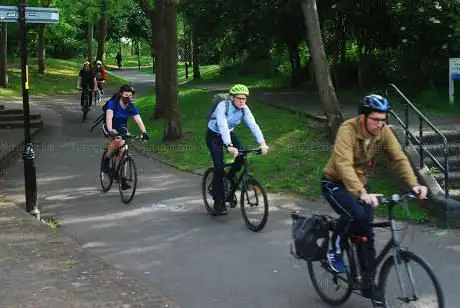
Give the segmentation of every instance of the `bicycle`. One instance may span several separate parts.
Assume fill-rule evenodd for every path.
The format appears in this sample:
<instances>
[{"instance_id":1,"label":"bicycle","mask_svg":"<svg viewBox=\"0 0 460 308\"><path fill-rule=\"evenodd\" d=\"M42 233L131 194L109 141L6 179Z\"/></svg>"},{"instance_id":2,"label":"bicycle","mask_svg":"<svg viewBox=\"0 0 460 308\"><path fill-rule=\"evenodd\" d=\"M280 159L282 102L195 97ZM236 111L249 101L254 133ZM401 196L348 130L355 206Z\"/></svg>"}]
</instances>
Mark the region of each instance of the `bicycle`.
<instances>
[{"instance_id":1,"label":"bicycle","mask_svg":"<svg viewBox=\"0 0 460 308\"><path fill-rule=\"evenodd\" d=\"M90 104L92 97L92 90L87 87L86 87L82 89L83 93L83 97L82 114L82 122L85 122L87 118L87 115L90 109Z\"/></svg>"},{"instance_id":2,"label":"bicycle","mask_svg":"<svg viewBox=\"0 0 460 308\"><path fill-rule=\"evenodd\" d=\"M398 204L408 211L407 205L403 205L403 201L414 199L415 195L409 194L400 195L396 194L390 198L380 197L380 204L388 206L388 221L373 223L372 226L378 228L391 228L391 237L379 254L371 268L371 273L376 273L370 280L374 286L376 276L379 282L376 286L382 293L384 301L384 307L445 307L444 295L439 282L430 266L420 257L407 249L400 246L402 240L398 242L396 235L396 231L404 231L404 229L397 230L394 213L394 209ZM313 285L322 300L328 304L334 306L340 305L346 302L352 293L365 296L357 291L362 291L364 287L362 274L358 265L357 246L366 241L366 237L345 233L343 258L348 260L346 273L336 273L329 266L326 255L319 261L307 261L309 274ZM415 276L411 268L415 265L419 265L429 281L434 287L434 292L426 298L421 298L416 287L421 288L420 284L416 285ZM333 286L331 293L326 292L321 286L318 279L318 273L322 270L331 275L327 283ZM400 295L394 299L400 302L401 306L389 302L389 296L398 294L398 290L391 291L387 288L398 285ZM327 216L329 231L334 230L337 219ZM397 284L389 277L394 266L396 274ZM335 298L330 294L334 292L342 291L344 293ZM319 263L320 267L315 271L314 265ZM377 270L381 264L380 269L377 276ZM391 252L391 255L385 258ZM299 215L295 213L291 215ZM416 263L411 265L408 263Z\"/></svg>"},{"instance_id":3,"label":"bicycle","mask_svg":"<svg viewBox=\"0 0 460 308\"><path fill-rule=\"evenodd\" d=\"M107 192L111 187L114 179L117 183L118 181L120 195L122 202L126 204L130 203L133 199L136 191L137 183L137 172L135 163L133 158L128 151L128 141L133 140L143 140L143 136L133 136L128 134L119 136L125 141L124 144L114 151L110 160L108 173L105 172L103 167L105 155L108 152L106 148L101 158L100 177L100 181L103 192ZM123 189L123 185L124 183L129 185L131 190L126 196L125 193L130 189ZM124 149L123 156L119 159L118 159L121 149ZM107 180L107 183L104 181Z\"/></svg>"},{"instance_id":4,"label":"bicycle","mask_svg":"<svg viewBox=\"0 0 460 308\"><path fill-rule=\"evenodd\" d=\"M96 108L97 104L100 104L103 98L103 92L100 85L101 83L102 82L98 81L98 86L95 93L94 101L94 105Z\"/></svg>"},{"instance_id":5,"label":"bicycle","mask_svg":"<svg viewBox=\"0 0 460 308\"><path fill-rule=\"evenodd\" d=\"M227 209L236 207L237 203L236 191L241 187L240 204L240 208L242 216L248 228L252 231L257 232L263 229L267 221L269 212L269 208L267 195L262 185L252 174L249 170L249 166L247 156L250 153L256 153L257 155L261 155L261 149L250 149L248 150L240 150L238 155L243 161L243 169L237 179L234 183L225 176L224 180L225 200L225 205ZM211 204L213 203L212 181L215 168L213 167L208 167L204 173L202 180L202 193L205 206L208 213L213 216L217 215ZM249 208L257 207L256 212L263 211L261 220L250 219L247 212ZM225 169L228 170L235 162L225 164ZM250 199L250 192L254 193L255 197L252 203ZM259 201L263 202L263 206L261 210L259 207ZM212 197L208 202L208 196Z\"/></svg>"}]
</instances>

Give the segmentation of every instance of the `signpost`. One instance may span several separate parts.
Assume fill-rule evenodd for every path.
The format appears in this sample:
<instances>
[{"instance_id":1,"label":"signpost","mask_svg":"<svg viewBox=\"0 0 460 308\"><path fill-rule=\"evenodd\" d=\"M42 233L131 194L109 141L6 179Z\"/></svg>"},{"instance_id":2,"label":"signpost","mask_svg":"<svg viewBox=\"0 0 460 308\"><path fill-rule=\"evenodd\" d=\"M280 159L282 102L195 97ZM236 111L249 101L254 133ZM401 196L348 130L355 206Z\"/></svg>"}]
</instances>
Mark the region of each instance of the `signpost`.
<instances>
[{"instance_id":1,"label":"signpost","mask_svg":"<svg viewBox=\"0 0 460 308\"><path fill-rule=\"evenodd\" d=\"M449 61L449 101L452 105L454 102L454 81L456 80L460 80L460 58L450 58Z\"/></svg>"},{"instance_id":2,"label":"signpost","mask_svg":"<svg viewBox=\"0 0 460 308\"><path fill-rule=\"evenodd\" d=\"M23 155L26 204L26 211L40 219L40 212L37 203L36 171L34 162L35 154L32 143L30 133L29 87L27 56L27 32L26 23L59 23L59 12L57 8L26 7L26 0L20 0L20 4L17 7L13 6L0 6L0 22L19 22L20 26L21 44L21 59L22 81L23 110L24 116L24 137L25 141Z\"/></svg>"}]
</instances>

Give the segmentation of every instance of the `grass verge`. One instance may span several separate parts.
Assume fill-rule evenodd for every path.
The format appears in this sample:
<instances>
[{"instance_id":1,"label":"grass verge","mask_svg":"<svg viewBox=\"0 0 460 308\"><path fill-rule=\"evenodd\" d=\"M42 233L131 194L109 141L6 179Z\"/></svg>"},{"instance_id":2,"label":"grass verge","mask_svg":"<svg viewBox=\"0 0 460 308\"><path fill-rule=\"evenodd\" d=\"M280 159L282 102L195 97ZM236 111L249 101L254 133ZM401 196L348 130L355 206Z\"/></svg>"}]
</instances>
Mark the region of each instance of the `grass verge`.
<instances>
[{"instance_id":1,"label":"grass verge","mask_svg":"<svg viewBox=\"0 0 460 308\"><path fill-rule=\"evenodd\" d=\"M42 221L47 224L50 228L56 229L60 227L60 225L58 221L55 218L51 217L44 217L46 218L42 218Z\"/></svg>"},{"instance_id":2,"label":"grass verge","mask_svg":"<svg viewBox=\"0 0 460 308\"><path fill-rule=\"evenodd\" d=\"M38 74L37 58L33 58L28 61L29 71L29 95L34 96L43 96L48 95L74 93L79 91L76 87L78 78L78 74L83 62L72 61L56 59L46 59L46 74L43 76ZM0 88L0 97L7 98L19 98L22 94L22 81L20 65L18 60L12 60L9 65L8 73L10 88ZM120 85L126 81L118 76L109 75L108 80L111 86Z\"/></svg>"}]
</instances>

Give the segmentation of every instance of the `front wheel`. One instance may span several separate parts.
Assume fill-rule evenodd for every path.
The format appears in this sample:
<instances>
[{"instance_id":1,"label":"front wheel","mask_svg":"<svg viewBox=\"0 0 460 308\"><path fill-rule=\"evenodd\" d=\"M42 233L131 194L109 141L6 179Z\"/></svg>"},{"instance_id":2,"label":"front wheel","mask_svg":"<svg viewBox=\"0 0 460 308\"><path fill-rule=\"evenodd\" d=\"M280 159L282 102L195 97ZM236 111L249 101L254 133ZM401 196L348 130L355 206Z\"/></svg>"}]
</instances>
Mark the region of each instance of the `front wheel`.
<instances>
[{"instance_id":1,"label":"front wheel","mask_svg":"<svg viewBox=\"0 0 460 308\"><path fill-rule=\"evenodd\" d=\"M409 251L399 251L396 255L396 262L393 256L388 258L382 267L379 278L379 287L384 297L385 307L414 307L445 308L445 303L444 296L439 282L430 266L420 257Z\"/></svg>"},{"instance_id":2,"label":"front wheel","mask_svg":"<svg viewBox=\"0 0 460 308\"><path fill-rule=\"evenodd\" d=\"M267 221L269 213L269 209L268 200L266 193L262 185L261 185L255 178L251 177L243 182L241 190L240 205L242 216L248 228L252 231L257 232L263 229Z\"/></svg>"},{"instance_id":3,"label":"front wheel","mask_svg":"<svg viewBox=\"0 0 460 308\"><path fill-rule=\"evenodd\" d=\"M125 158L120 162L119 171L119 190L122 202L126 204L130 203L133 199L136 191L137 181L137 172L136 168L135 163L132 157L129 156Z\"/></svg>"},{"instance_id":4,"label":"front wheel","mask_svg":"<svg viewBox=\"0 0 460 308\"><path fill-rule=\"evenodd\" d=\"M113 180L112 172L113 168L111 165L112 161L111 159L109 165L109 170L104 170L104 161L107 150L103 153L101 160L99 176L99 178L102 189L103 192L107 192L111 188Z\"/></svg>"},{"instance_id":5,"label":"front wheel","mask_svg":"<svg viewBox=\"0 0 460 308\"><path fill-rule=\"evenodd\" d=\"M320 261L307 261L308 269L311 281L317 293L323 301L332 306L336 306L341 305L347 301L351 294L353 289L351 276L350 273L350 266L346 273L337 273L332 270L329 265L326 256ZM350 264L351 256L350 247L345 247L342 255L348 259L344 260L346 264Z\"/></svg>"},{"instance_id":6,"label":"front wheel","mask_svg":"<svg viewBox=\"0 0 460 308\"><path fill-rule=\"evenodd\" d=\"M87 116L89 109L89 102L90 98L88 93L85 93L84 96L82 110L82 122L85 122L87 118Z\"/></svg>"}]
</instances>

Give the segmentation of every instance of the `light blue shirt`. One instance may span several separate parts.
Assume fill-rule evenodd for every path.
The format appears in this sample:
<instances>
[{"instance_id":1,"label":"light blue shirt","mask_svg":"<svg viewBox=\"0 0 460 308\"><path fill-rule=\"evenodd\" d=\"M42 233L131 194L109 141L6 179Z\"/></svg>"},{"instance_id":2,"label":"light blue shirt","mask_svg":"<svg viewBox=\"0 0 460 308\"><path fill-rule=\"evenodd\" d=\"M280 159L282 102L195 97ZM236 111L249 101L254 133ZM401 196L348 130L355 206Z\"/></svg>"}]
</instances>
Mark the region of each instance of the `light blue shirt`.
<instances>
[{"instance_id":1,"label":"light blue shirt","mask_svg":"<svg viewBox=\"0 0 460 308\"><path fill-rule=\"evenodd\" d=\"M224 144L231 144L230 132L233 131L236 126L240 124L241 120L243 120L249 129L256 140L258 144L266 143L260 128L256 122L254 117L251 112L249 107L246 104L243 108L244 112L234 106L231 102L229 103L228 116L225 116L226 106L226 101L221 101L217 106L211 116L212 119L208 122L208 128L214 132L221 134L222 139Z\"/></svg>"}]
</instances>

